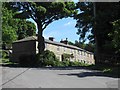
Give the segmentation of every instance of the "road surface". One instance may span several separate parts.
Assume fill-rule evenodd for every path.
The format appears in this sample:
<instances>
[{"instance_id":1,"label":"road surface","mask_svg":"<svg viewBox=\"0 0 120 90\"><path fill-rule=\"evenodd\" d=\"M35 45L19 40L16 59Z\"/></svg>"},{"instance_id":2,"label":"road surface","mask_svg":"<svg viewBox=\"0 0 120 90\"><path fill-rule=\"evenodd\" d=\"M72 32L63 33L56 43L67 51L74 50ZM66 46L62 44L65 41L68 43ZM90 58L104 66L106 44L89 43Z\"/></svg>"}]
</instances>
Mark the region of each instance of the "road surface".
<instances>
[{"instance_id":1,"label":"road surface","mask_svg":"<svg viewBox=\"0 0 120 90\"><path fill-rule=\"evenodd\" d=\"M24 68L6 67L2 67L2 85L1 83L0 87L5 88L118 88L118 78L114 78L105 76L100 73L100 72L92 70L82 69L83 68L79 69L69 68L65 69L47 68Z\"/></svg>"}]
</instances>

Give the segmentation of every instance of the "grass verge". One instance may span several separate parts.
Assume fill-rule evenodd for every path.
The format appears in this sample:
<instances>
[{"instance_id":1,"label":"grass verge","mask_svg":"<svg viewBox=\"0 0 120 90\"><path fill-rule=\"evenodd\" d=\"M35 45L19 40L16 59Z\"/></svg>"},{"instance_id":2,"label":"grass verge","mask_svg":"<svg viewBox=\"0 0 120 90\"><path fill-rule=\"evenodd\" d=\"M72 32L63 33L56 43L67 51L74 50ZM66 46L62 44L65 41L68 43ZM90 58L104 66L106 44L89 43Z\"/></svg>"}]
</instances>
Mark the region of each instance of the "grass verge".
<instances>
[{"instance_id":1,"label":"grass verge","mask_svg":"<svg viewBox=\"0 0 120 90\"><path fill-rule=\"evenodd\" d=\"M102 64L97 64L99 65L93 65L85 67L88 69L94 70L98 70L101 71L105 74L108 74L109 76L116 77L120 78L120 66L115 66Z\"/></svg>"}]
</instances>

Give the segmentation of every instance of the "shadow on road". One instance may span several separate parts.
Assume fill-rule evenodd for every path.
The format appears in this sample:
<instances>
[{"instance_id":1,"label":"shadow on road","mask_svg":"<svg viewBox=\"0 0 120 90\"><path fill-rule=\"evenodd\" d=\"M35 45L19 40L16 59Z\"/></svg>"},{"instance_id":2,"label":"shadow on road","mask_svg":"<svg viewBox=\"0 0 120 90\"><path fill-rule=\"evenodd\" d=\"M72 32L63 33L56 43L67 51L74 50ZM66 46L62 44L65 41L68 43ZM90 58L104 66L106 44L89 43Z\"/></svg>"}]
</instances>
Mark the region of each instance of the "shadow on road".
<instances>
[{"instance_id":1,"label":"shadow on road","mask_svg":"<svg viewBox=\"0 0 120 90\"><path fill-rule=\"evenodd\" d=\"M91 71L87 72L75 73L62 74L58 74L61 75L74 76L76 76L80 78L86 77L97 76L110 77L114 78L118 78L118 76L116 75L107 74L99 71Z\"/></svg>"},{"instance_id":2,"label":"shadow on road","mask_svg":"<svg viewBox=\"0 0 120 90\"><path fill-rule=\"evenodd\" d=\"M82 66L59 66L55 67L47 66L39 67L41 66L22 66L18 64L2 64L3 67L16 68L34 68L39 70L40 69L54 70L69 70L82 69L88 69L86 67Z\"/></svg>"},{"instance_id":3,"label":"shadow on road","mask_svg":"<svg viewBox=\"0 0 120 90\"><path fill-rule=\"evenodd\" d=\"M28 67L24 66L26 67L21 66L18 64L6 64L4 65L5 64L1 65L4 67L15 68L32 68L36 70L82 70L84 71L84 72L78 73L74 73L62 74L58 74L60 75L75 76L82 78L83 77L93 76L97 76L110 77L117 78L120 76L117 74L113 74L105 73L99 70L93 68L93 65L92 67L80 66L70 66L64 67L66 66L62 67ZM88 70L86 71L85 71L84 70Z\"/></svg>"}]
</instances>

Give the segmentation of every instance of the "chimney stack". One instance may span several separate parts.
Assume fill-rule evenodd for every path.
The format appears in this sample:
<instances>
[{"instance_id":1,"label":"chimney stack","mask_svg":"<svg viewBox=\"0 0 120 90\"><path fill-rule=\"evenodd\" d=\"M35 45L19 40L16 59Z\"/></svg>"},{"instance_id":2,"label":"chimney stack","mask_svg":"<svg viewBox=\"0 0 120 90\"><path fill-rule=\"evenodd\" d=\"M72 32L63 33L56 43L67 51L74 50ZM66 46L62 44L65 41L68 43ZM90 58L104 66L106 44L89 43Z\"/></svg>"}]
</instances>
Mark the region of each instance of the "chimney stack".
<instances>
[{"instance_id":1,"label":"chimney stack","mask_svg":"<svg viewBox=\"0 0 120 90\"><path fill-rule=\"evenodd\" d=\"M68 44L68 39L67 41L68 38L65 39L67 40L63 40L61 39L60 43Z\"/></svg>"},{"instance_id":2,"label":"chimney stack","mask_svg":"<svg viewBox=\"0 0 120 90\"><path fill-rule=\"evenodd\" d=\"M53 41L54 39L54 37L49 37L49 40Z\"/></svg>"}]
</instances>

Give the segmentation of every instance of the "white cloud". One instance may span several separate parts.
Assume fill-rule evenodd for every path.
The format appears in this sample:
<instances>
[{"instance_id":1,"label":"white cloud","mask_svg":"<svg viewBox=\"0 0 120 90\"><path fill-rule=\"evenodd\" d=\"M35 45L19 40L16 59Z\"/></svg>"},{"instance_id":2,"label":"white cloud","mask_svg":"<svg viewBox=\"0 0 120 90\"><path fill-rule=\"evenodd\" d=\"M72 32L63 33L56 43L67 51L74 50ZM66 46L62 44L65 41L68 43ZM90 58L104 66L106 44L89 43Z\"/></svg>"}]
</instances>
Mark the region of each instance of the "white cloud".
<instances>
[{"instance_id":1,"label":"white cloud","mask_svg":"<svg viewBox=\"0 0 120 90\"><path fill-rule=\"evenodd\" d=\"M52 31L50 32L45 33L44 31L43 36L47 39L50 37L54 37L54 38L58 36L58 33L60 36L60 32L58 31Z\"/></svg>"},{"instance_id":2,"label":"white cloud","mask_svg":"<svg viewBox=\"0 0 120 90\"><path fill-rule=\"evenodd\" d=\"M72 21L70 21L66 23L65 22L64 26L68 26L73 25L76 23Z\"/></svg>"},{"instance_id":3,"label":"white cloud","mask_svg":"<svg viewBox=\"0 0 120 90\"><path fill-rule=\"evenodd\" d=\"M69 23L65 23L64 26L66 26L70 25L71 22L67 22Z\"/></svg>"}]
</instances>

